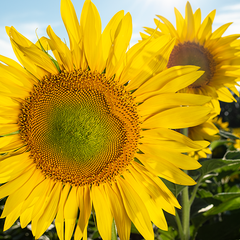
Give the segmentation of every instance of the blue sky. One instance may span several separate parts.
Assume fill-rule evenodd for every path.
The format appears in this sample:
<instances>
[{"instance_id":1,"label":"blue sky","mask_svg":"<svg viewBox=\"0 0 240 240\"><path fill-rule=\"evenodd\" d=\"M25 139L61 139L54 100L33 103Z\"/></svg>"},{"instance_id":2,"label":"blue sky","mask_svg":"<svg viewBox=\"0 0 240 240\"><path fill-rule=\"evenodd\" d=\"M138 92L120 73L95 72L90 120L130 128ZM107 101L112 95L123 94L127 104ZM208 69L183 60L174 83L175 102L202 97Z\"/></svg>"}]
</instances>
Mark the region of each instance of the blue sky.
<instances>
[{"instance_id":1,"label":"blue sky","mask_svg":"<svg viewBox=\"0 0 240 240\"><path fill-rule=\"evenodd\" d=\"M13 26L21 33L35 43L37 39L35 32L37 28L38 37L47 35L45 31L48 25L51 25L56 34L62 39L67 39L67 35L60 14L60 0L43 0L39 1L35 0L24 0L20 1L16 0L10 0L6 1L1 1L0 14L0 54L11 58L16 59L10 45L8 37L5 31L5 26ZM113 15L117 12L123 9L126 12L131 12L133 23L133 34L131 44L132 46L140 37L139 33L144 26L155 27L153 19L156 14L161 15L170 20L175 26L174 6L184 15L186 2L185 0L101 0L91 0L97 7L102 20L102 26L104 28ZM240 33L240 0L190 0L194 12L197 8L201 8L202 18L204 18L208 13L216 8L217 12L213 26L213 30L228 22L234 22L227 31L227 35L236 33ZM72 0L73 3L78 16L80 16L82 7L84 0Z\"/></svg>"}]
</instances>

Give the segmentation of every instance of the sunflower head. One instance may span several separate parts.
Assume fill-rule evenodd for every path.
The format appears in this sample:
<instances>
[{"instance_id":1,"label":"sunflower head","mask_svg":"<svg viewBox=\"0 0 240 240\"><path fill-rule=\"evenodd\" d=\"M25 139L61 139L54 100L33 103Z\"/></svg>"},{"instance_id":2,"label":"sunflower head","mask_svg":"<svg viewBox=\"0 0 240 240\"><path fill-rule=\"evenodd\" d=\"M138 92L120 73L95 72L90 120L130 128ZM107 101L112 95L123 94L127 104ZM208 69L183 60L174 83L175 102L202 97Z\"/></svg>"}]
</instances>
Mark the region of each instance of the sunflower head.
<instances>
[{"instance_id":1,"label":"sunflower head","mask_svg":"<svg viewBox=\"0 0 240 240\"><path fill-rule=\"evenodd\" d=\"M71 72L63 71L57 75L49 77L44 77L40 83L35 87L30 96L25 101L21 103L21 112L19 116L19 126L21 138L30 151L31 157L37 166L47 177L67 183L78 186L97 184L113 180L114 177L122 172L133 158L136 150L140 134L139 119L136 106L130 93L125 90L122 86L118 86L113 79L107 79L104 74L93 73L88 70L84 71L78 70Z\"/></svg>"},{"instance_id":2,"label":"sunflower head","mask_svg":"<svg viewBox=\"0 0 240 240\"><path fill-rule=\"evenodd\" d=\"M163 35L169 35L173 38L176 38L176 43L171 53L167 67L170 67L180 65L193 65L198 66L205 72L201 77L181 91L212 96L220 101L231 102L235 100L229 90L233 91L234 93L239 94L235 87L237 79L239 78L238 66L240 62L238 44L236 40L240 35L238 34L222 37L223 34L232 23L228 23L220 27L216 30L212 32L212 26L216 11L214 10L208 14L202 22L201 17L201 10L199 9L194 13L189 2L186 3L185 19L175 7L176 23L176 28L165 18L163 16L157 15L158 19L154 19L155 23L157 27L157 31L150 28L145 28L146 32L156 38ZM141 34L143 39L147 39L149 35Z\"/></svg>"},{"instance_id":3,"label":"sunflower head","mask_svg":"<svg viewBox=\"0 0 240 240\"><path fill-rule=\"evenodd\" d=\"M229 127L228 129L229 123L227 122L223 122L221 117L214 117L212 121L219 130L229 131Z\"/></svg>"}]
</instances>

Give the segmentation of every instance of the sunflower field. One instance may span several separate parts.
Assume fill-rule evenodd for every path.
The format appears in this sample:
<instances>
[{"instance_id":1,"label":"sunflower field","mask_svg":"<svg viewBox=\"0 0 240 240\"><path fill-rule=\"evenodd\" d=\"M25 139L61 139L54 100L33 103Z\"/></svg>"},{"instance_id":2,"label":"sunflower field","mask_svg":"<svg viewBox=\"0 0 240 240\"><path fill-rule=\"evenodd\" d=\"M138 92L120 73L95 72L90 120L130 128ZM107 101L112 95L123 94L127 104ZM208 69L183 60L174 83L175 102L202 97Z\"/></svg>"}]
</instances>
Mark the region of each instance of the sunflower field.
<instances>
[{"instance_id":1,"label":"sunflower field","mask_svg":"<svg viewBox=\"0 0 240 240\"><path fill-rule=\"evenodd\" d=\"M103 30L99 12L91 0L84 1L79 20L71 0L61 0L60 9L62 20L69 38L69 44L58 36L50 25L46 28L47 36L41 36L35 44L12 26L5 28L18 62L0 54L0 212L0 239L23 240L33 239L52 240L85 240L90 239L119 240L235 240L240 238L240 113L239 109L240 55L240 34L224 35L231 22L212 30L216 9L202 19L200 8L194 12L187 1L184 16L175 7L176 27L164 16L156 15L154 28L144 27L137 43L130 47L133 27L131 14L118 11Z\"/></svg>"}]
</instances>

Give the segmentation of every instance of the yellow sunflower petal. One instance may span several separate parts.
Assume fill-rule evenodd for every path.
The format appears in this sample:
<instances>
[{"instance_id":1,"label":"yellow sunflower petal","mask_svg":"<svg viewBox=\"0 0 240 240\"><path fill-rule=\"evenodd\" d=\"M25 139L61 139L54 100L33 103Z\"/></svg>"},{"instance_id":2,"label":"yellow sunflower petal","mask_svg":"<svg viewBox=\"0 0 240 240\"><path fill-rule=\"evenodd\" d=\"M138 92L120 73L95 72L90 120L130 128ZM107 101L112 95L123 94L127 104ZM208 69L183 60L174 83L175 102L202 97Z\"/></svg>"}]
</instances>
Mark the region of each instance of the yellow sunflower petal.
<instances>
[{"instance_id":1,"label":"yellow sunflower petal","mask_svg":"<svg viewBox=\"0 0 240 240\"><path fill-rule=\"evenodd\" d=\"M36 204L40 198L46 190L47 187L49 183L49 179L46 179L37 185L29 195L26 200L25 200L21 210L21 213L25 212L28 208L33 207L35 206L35 202Z\"/></svg>"},{"instance_id":2,"label":"yellow sunflower petal","mask_svg":"<svg viewBox=\"0 0 240 240\"><path fill-rule=\"evenodd\" d=\"M132 20L131 16L128 12L122 19L117 29L115 34L115 38L113 42L112 47L110 50L109 57L106 68L107 69L106 74L107 77L112 77L122 63L122 61L125 56L126 51L130 41L132 33Z\"/></svg>"},{"instance_id":3,"label":"yellow sunflower petal","mask_svg":"<svg viewBox=\"0 0 240 240\"><path fill-rule=\"evenodd\" d=\"M42 48L46 51L48 52L51 48L50 49L49 43L49 39L45 37L40 37L42 38L39 38L37 42L35 44L39 49L43 49Z\"/></svg>"},{"instance_id":4,"label":"yellow sunflower petal","mask_svg":"<svg viewBox=\"0 0 240 240\"><path fill-rule=\"evenodd\" d=\"M88 186L84 186L86 187L79 187L77 192L78 196L78 202L80 213L80 214L77 227L75 233L74 238L79 239L81 239L82 238L84 234L84 230L86 229L88 225L88 221L91 213L92 207L92 201L90 193L90 190Z\"/></svg>"},{"instance_id":5,"label":"yellow sunflower petal","mask_svg":"<svg viewBox=\"0 0 240 240\"><path fill-rule=\"evenodd\" d=\"M194 149L198 149L207 147L210 144L206 141L194 141L187 137L182 134L170 129L164 128L160 128L151 130L143 131L142 133L143 139L140 140L147 143L149 141L147 140L154 139L156 142L161 141L165 141L166 143L167 144L172 141L184 146L187 147L187 146Z\"/></svg>"},{"instance_id":6,"label":"yellow sunflower petal","mask_svg":"<svg viewBox=\"0 0 240 240\"><path fill-rule=\"evenodd\" d=\"M8 215L7 216L5 220L4 225L3 231L5 231L9 229L16 221L18 218L19 217L22 204L21 202L20 206L19 204L16 209L15 209Z\"/></svg>"},{"instance_id":7,"label":"yellow sunflower petal","mask_svg":"<svg viewBox=\"0 0 240 240\"><path fill-rule=\"evenodd\" d=\"M42 79L43 75L43 68L45 71L45 75L51 73L55 73L57 75L58 71L54 64L51 60L48 55L39 49L36 45L32 43L21 35L12 27L9 30L9 35L13 45L15 46L17 53L19 53L19 56L24 56L23 65L28 67L29 66L30 67L29 71L34 75L39 76L38 74L40 74Z\"/></svg>"},{"instance_id":8,"label":"yellow sunflower petal","mask_svg":"<svg viewBox=\"0 0 240 240\"><path fill-rule=\"evenodd\" d=\"M24 154L12 156L12 157L1 161L0 164L0 182L2 183L13 180L13 179L17 177L32 164L32 160L30 158L29 160L29 155L24 153Z\"/></svg>"},{"instance_id":9,"label":"yellow sunflower petal","mask_svg":"<svg viewBox=\"0 0 240 240\"><path fill-rule=\"evenodd\" d=\"M211 39L215 39L221 37L223 34L228 28L232 23L227 23L221 26L216 30L212 33L211 38Z\"/></svg>"},{"instance_id":10,"label":"yellow sunflower petal","mask_svg":"<svg viewBox=\"0 0 240 240\"><path fill-rule=\"evenodd\" d=\"M107 240L111 240L111 230L113 218L112 214L110 210L110 205L109 198L107 197L103 186L92 186L91 192L93 203L94 208L96 213L97 223L97 227L102 238Z\"/></svg>"},{"instance_id":11,"label":"yellow sunflower petal","mask_svg":"<svg viewBox=\"0 0 240 240\"><path fill-rule=\"evenodd\" d=\"M195 32L195 28L194 17L193 12L191 6L189 2L187 2L186 6L185 15L186 13L185 18L185 20L187 24L186 29L186 37L185 35L186 41L192 41L194 38Z\"/></svg>"},{"instance_id":12,"label":"yellow sunflower petal","mask_svg":"<svg viewBox=\"0 0 240 240\"><path fill-rule=\"evenodd\" d=\"M130 60L126 64L121 73L120 79L120 83L124 84L130 80L131 80L127 86L128 90L136 89L139 86L151 76L152 76L152 71L149 65L152 60L156 64L158 69L165 68L167 63L167 60L169 56L169 50L171 50L171 45L173 48L174 41L169 41L169 37L164 36L158 39L151 41L148 45L148 40L141 42L133 46L127 53L126 58ZM160 52L160 49L165 49L163 48L167 45L170 47L166 49L166 52ZM137 77L144 73L144 77L139 78ZM160 62L156 62L156 57L162 61Z\"/></svg>"},{"instance_id":13,"label":"yellow sunflower petal","mask_svg":"<svg viewBox=\"0 0 240 240\"><path fill-rule=\"evenodd\" d=\"M173 152L169 150L163 150L162 146L147 144L141 144L140 149L142 152L154 157L155 160L158 161L167 161L171 163L181 169L192 170L201 167L201 164L196 161L190 157L184 154L178 153Z\"/></svg>"},{"instance_id":14,"label":"yellow sunflower petal","mask_svg":"<svg viewBox=\"0 0 240 240\"><path fill-rule=\"evenodd\" d=\"M73 56L74 65L78 68L81 67L84 69L86 68L86 62L85 57L83 51L81 39L82 35L80 28L80 25L78 21L77 16L72 3L70 0L64 0L62 1L61 2L61 16L68 34L70 41L70 46Z\"/></svg>"},{"instance_id":15,"label":"yellow sunflower petal","mask_svg":"<svg viewBox=\"0 0 240 240\"><path fill-rule=\"evenodd\" d=\"M147 210L152 222L158 227L166 231L168 228L167 223L162 210L160 206L157 206L155 199L147 193L146 188L143 183L143 182L134 180L137 177L135 176L139 174L135 172L133 178L132 174L129 173L125 173L124 175L124 179L125 177L126 181L131 182L131 185L139 195L143 201L147 209Z\"/></svg>"},{"instance_id":16,"label":"yellow sunflower petal","mask_svg":"<svg viewBox=\"0 0 240 240\"><path fill-rule=\"evenodd\" d=\"M194 18L195 30L195 36L196 34L196 33L198 30L201 24L201 12L200 8L196 10L194 14Z\"/></svg>"},{"instance_id":17,"label":"yellow sunflower petal","mask_svg":"<svg viewBox=\"0 0 240 240\"><path fill-rule=\"evenodd\" d=\"M66 70L67 69L69 71L73 71L73 65L71 53L66 44L62 42L60 38L54 33L51 27L52 26L48 26L47 31L48 36L50 37L51 41L49 41L49 44L53 53L57 59L60 63L62 62ZM55 53L56 51L57 53L57 54ZM60 56L59 57L59 58L56 57Z\"/></svg>"},{"instance_id":18,"label":"yellow sunflower petal","mask_svg":"<svg viewBox=\"0 0 240 240\"><path fill-rule=\"evenodd\" d=\"M35 174L33 174L27 182L16 191L13 193L8 197L3 211L1 217L5 217L21 204L22 204L30 193L34 188L37 185L42 181L43 181L44 178L40 171L36 171Z\"/></svg>"},{"instance_id":19,"label":"yellow sunflower petal","mask_svg":"<svg viewBox=\"0 0 240 240\"><path fill-rule=\"evenodd\" d=\"M70 191L64 207L64 211L65 227L65 240L70 240L76 223L76 220L78 212L77 194L76 192L77 188L75 187L73 187Z\"/></svg>"},{"instance_id":20,"label":"yellow sunflower petal","mask_svg":"<svg viewBox=\"0 0 240 240\"><path fill-rule=\"evenodd\" d=\"M19 107L19 102L18 102L14 100L9 97L4 96L0 96L1 106L7 107L11 107L15 108Z\"/></svg>"},{"instance_id":21,"label":"yellow sunflower petal","mask_svg":"<svg viewBox=\"0 0 240 240\"><path fill-rule=\"evenodd\" d=\"M156 113L166 109L174 107L178 107L180 105L203 105L210 101L211 99L210 97L194 94L180 94L170 93L168 94L162 94L151 97L144 101L138 108L140 115L145 116L156 114Z\"/></svg>"},{"instance_id":22,"label":"yellow sunflower petal","mask_svg":"<svg viewBox=\"0 0 240 240\"><path fill-rule=\"evenodd\" d=\"M36 79L23 68L22 67L22 66L13 60L11 59L0 55L0 61L4 63L4 66L2 63L1 66L2 73L1 76L3 76L4 75L9 77L12 81L14 81L18 80L18 83L21 84L29 89L32 89L33 84L36 83Z\"/></svg>"},{"instance_id":23,"label":"yellow sunflower petal","mask_svg":"<svg viewBox=\"0 0 240 240\"><path fill-rule=\"evenodd\" d=\"M178 34L171 22L167 20L167 19L162 16L158 15L156 15L157 17L161 19L168 28L170 33L172 37L178 37Z\"/></svg>"},{"instance_id":24,"label":"yellow sunflower petal","mask_svg":"<svg viewBox=\"0 0 240 240\"><path fill-rule=\"evenodd\" d=\"M154 238L151 222L149 215L145 206L141 198L128 182L120 177L119 177L117 181L117 184L122 197L123 202L127 213L129 217L143 237L147 240L149 239L149 240Z\"/></svg>"},{"instance_id":25,"label":"yellow sunflower petal","mask_svg":"<svg viewBox=\"0 0 240 240\"><path fill-rule=\"evenodd\" d=\"M70 188L70 184L66 184L63 189L61 193L60 201L59 202L59 206L57 214L55 221L55 224L58 235L60 240L64 240L64 208L66 201L67 197L69 193Z\"/></svg>"},{"instance_id":26,"label":"yellow sunflower petal","mask_svg":"<svg viewBox=\"0 0 240 240\"><path fill-rule=\"evenodd\" d=\"M208 37L209 37L212 32L212 25L216 12L216 10L213 10L213 11L209 13L205 19L203 21L198 31L198 38L200 43L203 44Z\"/></svg>"},{"instance_id":27,"label":"yellow sunflower petal","mask_svg":"<svg viewBox=\"0 0 240 240\"><path fill-rule=\"evenodd\" d=\"M186 174L178 168L172 164L167 162L161 161L155 161L153 157L146 154L137 154L137 156L136 156L150 172L168 180L174 183L182 185L192 185L196 184L196 182Z\"/></svg>"},{"instance_id":28,"label":"yellow sunflower petal","mask_svg":"<svg viewBox=\"0 0 240 240\"><path fill-rule=\"evenodd\" d=\"M62 0L61 3L61 16L63 21L65 25L65 27L68 33L70 38L70 42L72 42L72 37L74 38L76 42L79 42L80 40L80 26L78 21L77 16L72 3L70 0Z\"/></svg>"},{"instance_id":29,"label":"yellow sunflower petal","mask_svg":"<svg viewBox=\"0 0 240 240\"><path fill-rule=\"evenodd\" d=\"M143 122L142 127L143 128L151 129L156 128L159 124L163 127L177 129L194 126L198 125L204 122L209 118L208 113L210 113L211 109L207 107L197 106L191 106L187 107L179 107L167 110L157 114L149 118ZM189 117L191 114L191 120Z\"/></svg>"},{"instance_id":30,"label":"yellow sunflower petal","mask_svg":"<svg viewBox=\"0 0 240 240\"><path fill-rule=\"evenodd\" d=\"M21 140L19 135L18 134L14 134L16 135L13 135L5 137L0 138L0 153L4 153L10 151L15 150L19 148L24 146L24 144ZM10 139L10 143L9 141Z\"/></svg>"},{"instance_id":31,"label":"yellow sunflower petal","mask_svg":"<svg viewBox=\"0 0 240 240\"><path fill-rule=\"evenodd\" d=\"M83 31L85 32L84 39L84 47L86 56L88 63L89 66L92 71L97 70L101 71L104 69L98 69L97 66L99 64L99 60L101 62L103 61L102 56L102 45L100 40L101 36L101 20L98 12L95 6L92 2L89 1L89 5L87 10L84 28Z\"/></svg>"},{"instance_id":32,"label":"yellow sunflower petal","mask_svg":"<svg viewBox=\"0 0 240 240\"><path fill-rule=\"evenodd\" d=\"M174 47L175 40L170 40L172 41L168 41L166 45L160 50L162 50L160 55L152 55L152 57L149 62L145 61L145 67L144 65L141 69L141 72L137 75L133 77L129 83L126 88L127 90L131 90L135 89L140 86L144 83L151 77L153 72L158 73L165 69L167 64L167 61L171 52L173 45Z\"/></svg>"},{"instance_id":33,"label":"yellow sunflower petal","mask_svg":"<svg viewBox=\"0 0 240 240\"><path fill-rule=\"evenodd\" d=\"M57 182L53 189L49 198L50 198L49 202L46 208L44 213L40 218L38 221L37 225L36 236L35 234L36 239L40 238L40 237L47 229L52 222L57 212L59 199L60 197L60 192L62 188L62 183L59 182L58 184Z\"/></svg>"},{"instance_id":34,"label":"yellow sunflower petal","mask_svg":"<svg viewBox=\"0 0 240 240\"><path fill-rule=\"evenodd\" d=\"M55 184L53 181L50 181L48 187L47 185L45 190L38 201L34 206L32 213L32 225L31 223L32 228L32 232L35 237L38 230L38 222L40 218L44 214L45 210L48 205L51 198L50 199L52 190L53 191Z\"/></svg>"},{"instance_id":35,"label":"yellow sunflower petal","mask_svg":"<svg viewBox=\"0 0 240 240\"><path fill-rule=\"evenodd\" d=\"M207 147L210 144L206 141L196 141L195 146L194 148L188 146L182 143L177 142L179 141L170 140L168 141L164 140L160 140L157 138L153 138L149 137L151 138L145 138L141 139L140 143L145 144L155 145L159 145L164 148L177 151L186 152L190 152L190 151L202 149L202 145L198 145L197 143L202 143L202 142L206 143L203 145Z\"/></svg>"},{"instance_id":36,"label":"yellow sunflower petal","mask_svg":"<svg viewBox=\"0 0 240 240\"><path fill-rule=\"evenodd\" d=\"M229 90L224 87L220 88L218 90L218 96L220 101L229 102L236 101L234 97L232 95Z\"/></svg>"},{"instance_id":37,"label":"yellow sunflower petal","mask_svg":"<svg viewBox=\"0 0 240 240\"><path fill-rule=\"evenodd\" d=\"M133 95L137 97L143 95L143 96L148 94L149 92L152 95L157 94L154 92L161 89L161 93L174 92L175 92L187 86L193 82L202 75L202 71L196 71L200 68L193 66L182 66L184 67L176 66L178 67L173 67L168 69L165 71L158 74L153 77L134 92ZM146 99L142 97L141 100L142 101ZM140 101L138 98L136 100L136 101Z\"/></svg>"},{"instance_id":38,"label":"yellow sunflower petal","mask_svg":"<svg viewBox=\"0 0 240 240\"><path fill-rule=\"evenodd\" d=\"M29 93L28 89L22 87L16 84L12 83L6 84L5 82L4 87L1 86L3 86L1 82L0 84L1 88L2 92L1 90L1 95L9 97L18 98L23 98L23 99L29 95ZM8 79L6 78L5 78L6 81ZM4 80L4 78L2 79Z\"/></svg>"},{"instance_id":39,"label":"yellow sunflower petal","mask_svg":"<svg viewBox=\"0 0 240 240\"><path fill-rule=\"evenodd\" d=\"M150 191L152 196L155 196L155 200L157 201L159 200L160 201L162 206L160 207L172 214L176 213L175 212L175 208L173 207L181 208L181 207L176 198L173 194L166 186L159 177L156 176L151 173L142 165L136 162L134 162L133 166L135 170L139 173L135 176L139 177L139 181L142 181ZM147 179L147 181L143 181L143 179Z\"/></svg>"},{"instance_id":40,"label":"yellow sunflower petal","mask_svg":"<svg viewBox=\"0 0 240 240\"><path fill-rule=\"evenodd\" d=\"M179 13L178 9L174 8L174 10L176 18L176 27L178 34L180 36L180 40L183 36L183 32L182 30L184 27L184 19L180 12Z\"/></svg>"},{"instance_id":41,"label":"yellow sunflower petal","mask_svg":"<svg viewBox=\"0 0 240 240\"><path fill-rule=\"evenodd\" d=\"M114 40L114 36L116 31L118 27L120 22L124 16L124 10L120 11L114 15L105 28L102 34L103 54L104 61L106 61L109 56L109 52Z\"/></svg>"},{"instance_id":42,"label":"yellow sunflower petal","mask_svg":"<svg viewBox=\"0 0 240 240\"><path fill-rule=\"evenodd\" d=\"M108 184L105 185L105 189L106 193L109 197L111 210L115 221L116 223L118 235L119 235L120 239L125 240L129 240L130 236L131 228L131 221L128 216L125 209L121 198L120 197L120 193L115 183L113 183L112 186Z\"/></svg>"},{"instance_id":43,"label":"yellow sunflower petal","mask_svg":"<svg viewBox=\"0 0 240 240\"><path fill-rule=\"evenodd\" d=\"M20 223L22 228L28 227L26 226L31 222L32 218L32 214L34 206L33 208L33 206L29 208L28 208L22 213L20 213Z\"/></svg>"}]
</instances>

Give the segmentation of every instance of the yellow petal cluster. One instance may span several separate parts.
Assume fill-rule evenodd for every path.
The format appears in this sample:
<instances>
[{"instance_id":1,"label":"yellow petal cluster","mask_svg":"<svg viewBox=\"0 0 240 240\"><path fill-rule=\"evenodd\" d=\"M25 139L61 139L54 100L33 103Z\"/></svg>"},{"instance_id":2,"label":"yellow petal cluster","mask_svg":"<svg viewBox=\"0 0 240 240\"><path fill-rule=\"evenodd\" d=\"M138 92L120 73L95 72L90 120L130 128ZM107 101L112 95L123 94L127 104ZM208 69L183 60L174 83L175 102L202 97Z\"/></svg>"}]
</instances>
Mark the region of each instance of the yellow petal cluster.
<instances>
[{"instance_id":1,"label":"yellow petal cluster","mask_svg":"<svg viewBox=\"0 0 240 240\"><path fill-rule=\"evenodd\" d=\"M0 103L0 154L0 198L8 197L1 217L5 219L4 231L9 229L20 216L20 225L25 228L30 222L33 234L37 240L47 229L54 219L59 239L70 240L73 234L75 239L86 239L88 222L91 213L95 214L98 231L104 240L110 240L112 224L114 218L120 239L127 240L130 236L132 222L145 239L154 239L152 223L164 230L168 230L163 211L173 214L180 206L176 198L164 184L161 178L183 185L192 185L196 182L181 170L200 168L198 161L184 154L207 147L208 141L194 141L172 129L191 127L204 123L211 115L211 108L205 106L212 97L179 92L195 81L204 73L194 66L176 66L166 69L171 52L175 45L175 40L166 36L145 40L128 49L132 31L131 15L122 11L116 13L102 32L100 15L91 0L85 1L79 22L71 0L61 0L61 14L70 40L70 48L56 35L51 27L47 28L48 37L43 37L35 44L28 40L13 27L6 27L14 51L20 63L0 55ZM59 175L66 167L69 172L76 172L76 167L83 180L73 181L70 175ZM88 151L96 142L100 143L92 151ZM95 161L103 155L101 165ZM76 136L85 141L76 143ZM112 140L113 133L119 135ZM52 55L47 51L51 49Z\"/></svg>"}]
</instances>

